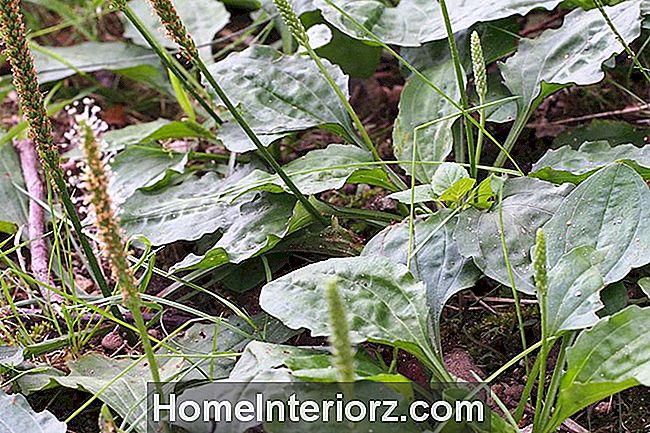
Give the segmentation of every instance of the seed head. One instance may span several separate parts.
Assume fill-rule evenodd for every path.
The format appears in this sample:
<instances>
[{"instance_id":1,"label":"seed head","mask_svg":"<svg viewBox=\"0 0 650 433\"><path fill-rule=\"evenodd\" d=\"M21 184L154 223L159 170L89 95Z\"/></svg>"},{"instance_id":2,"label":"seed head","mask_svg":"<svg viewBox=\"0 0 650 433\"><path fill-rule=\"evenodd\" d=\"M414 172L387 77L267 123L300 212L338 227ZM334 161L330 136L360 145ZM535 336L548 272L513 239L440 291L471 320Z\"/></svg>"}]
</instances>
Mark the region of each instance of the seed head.
<instances>
[{"instance_id":1,"label":"seed head","mask_svg":"<svg viewBox=\"0 0 650 433\"><path fill-rule=\"evenodd\" d=\"M535 251L534 262L535 279L537 291L540 296L546 296L548 289L547 251L546 250L545 234L540 228L537 232L537 239Z\"/></svg>"},{"instance_id":2,"label":"seed head","mask_svg":"<svg viewBox=\"0 0 650 433\"><path fill-rule=\"evenodd\" d=\"M470 47L473 70L477 93L482 100L486 97L488 89L486 67L485 60L481 43L478 33L475 30L471 35Z\"/></svg>"},{"instance_id":3,"label":"seed head","mask_svg":"<svg viewBox=\"0 0 650 433\"><path fill-rule=\"evenodd\" d=\"M297 42L304 47L307 47L309 43L309 38L303 25L293 8L289 0L273 0L281 16L283 21Z\"/></svg>"},{"instance_id":4,"label":"seed head","mask_svg":"<svg viewBox=\"0 0 650 433\"><path fill-rule=\"evenodd\" d=\"M178 44L181 49L181 53L188 61L199 57L198 49L192 37L188 32L174 5L171 0L148 0L153 10L159 18L166 32L166 36L171 40Z\"/></svg>"},{"instance_id":5,"label":"seed head","mask_svg":"<svg viewBox=\"0 0 650 433\"><path fill-rule=\"evenodd\" d=\"M58 170L60 157L52 137L52 127L46 111L43 98L39 88L36 70L26 36L23 16L19 8L20 4L19 0L1 0L0 5L0 35L4 44L4 53L12 69L13 83L19 97L20 105L25 119L29 125L29 136L36 145L41 164L53 170Z\"/></svg>"},{"instance_id":6,"label":"seed head","mask_svg":"<svg viewBox=\"0 0 650 433\"><path fill-rule=\"evenodd\" d=\"M74 115L75 124L66 137L80 146L85 158L84 188L88 191L89 195L88 203L94 212L94 218L98 236L102 245L102 252L109 263L113 280L116 281L121 290L124 302L128 306L139 305L139 294L134 276L128 262L128 257L124 247L121 228L108 191L109 175L102 153L100 136L107 128L106 124L98 116L100 109L93 105L93 101L85 98L82 110L79 106L69 108L69 114Z\"/></svg>"},{"instance_id":7,"label":"seed head","mask_svg":"<svg viewBox=\"0 0 650 433\"><path fill-rule=\"evenodd\" d=\"M329 324L331 332L330 341L334 354L334 364L338 371L340 380L347 383L354 382L355 378L354 355L349 336L349 329L348 322L343 304L337 286L337 281L333 279L327 283L325 293L329 314Z\"/></svg>"}]
</instances>

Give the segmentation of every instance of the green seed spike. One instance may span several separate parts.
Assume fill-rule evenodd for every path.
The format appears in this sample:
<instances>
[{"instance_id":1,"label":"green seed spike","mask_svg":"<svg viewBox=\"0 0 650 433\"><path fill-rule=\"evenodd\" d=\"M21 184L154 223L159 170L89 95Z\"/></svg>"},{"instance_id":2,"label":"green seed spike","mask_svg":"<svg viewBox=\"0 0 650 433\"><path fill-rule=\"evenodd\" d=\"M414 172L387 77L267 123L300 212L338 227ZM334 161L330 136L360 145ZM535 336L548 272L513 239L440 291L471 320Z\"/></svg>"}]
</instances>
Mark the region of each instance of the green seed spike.
<instances>
[{"instance_id":1,"label":"green seed spike","mask_svg":"<svg viewBox=\"0 0 650 433\"><path fill-rule=\"evenodd\" d=\"M165 29L167 37L181 47L181 51L183 55L188 61L199 57L197 46L188 31L177 12L175 7L171 0L148 0L155 13L159 18L161 23Z\"/></svg>"},{"instance_id":2,"label":"green seed spike","mask_svg":"<svg viewBox=\"0 0 650 433\"><path fill-rule=\"evenodd\" d=\"M325 294L329 312L329 324L331 332L330 341L334 354L334 364L339 374L339 378L341 382L350 383L355 381L355 377L354 354L350 340L349 333L348 320L345 313L345 309L340 296L337 286L337 279L331 279L326 286Z\"/></svg>"},{"instance_id":3,"label":"green seed spike","mask_svg":"<svg viewBox=\"0 0 650 433\"><path fill-rule=\"evenodd\" d=\"M475 30L471 35L470 47L472 64L473 64L473 70L475 82L477 92L482 101L484 100L487 94L488 88L487 80L486 65L482 47L480 38L477 32Z\"/></svg>"},{"instance_id":4,"label":"green seed spike","mask_svg":"<svg viewBox=\"0 0 650 433\"><path fill-rule=\"evenodd\" d=\"M309 38L305 29L302 23L296 14L289 0L273 0L281 16L283 21L299 44L306 48L309 44Z\"/></svg>"},{"instance_id":5,"label":"green seed spike","mask_svg":"<svg viewBox=\"0 0 650 433\"><path fill-rule=\"evenodd\" d=\"M535 252L534 263L535 279L537 290L540 296L543 297L548 293L547 255L545 237L544 233L540 228L537 232L537 238Z\"/></svg>"}]
</instances>

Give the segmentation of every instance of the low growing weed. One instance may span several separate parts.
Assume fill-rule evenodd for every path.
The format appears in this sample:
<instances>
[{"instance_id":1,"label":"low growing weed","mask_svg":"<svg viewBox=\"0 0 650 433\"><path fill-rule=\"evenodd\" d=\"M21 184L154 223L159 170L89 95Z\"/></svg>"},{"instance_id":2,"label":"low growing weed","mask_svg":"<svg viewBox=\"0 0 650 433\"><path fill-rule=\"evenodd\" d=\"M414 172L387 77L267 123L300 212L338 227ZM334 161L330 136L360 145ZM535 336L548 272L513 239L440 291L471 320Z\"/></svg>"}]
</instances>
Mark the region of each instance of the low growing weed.
<instances>
[{"instance_id":1,"label":"low growing weed","mask_svg":"<svg viewBox=\"0 0 650 433\"><path fill-rule=\"evenodd\" d=\"M151 392L197 392L207 383L241 382L254 389L263 382L340 383L344 392L363 392L352 384L387 384L404 399L433 392L433 383L478 383L470 394L488 396L490 424L410 423L400 432L473 431L545 433L560 431L649 431L649 407L622 412L622 391L647 396L650 385L650 188L650 147L645 145L650 79L646 66L648 5L646 0L601 1L281 0L254 2L246 0L155 0L60 2L5 0L0 7L0 29L7 63L1 111L10 115L0 139L0 286L0 371L3 381L0 431L148 431L147 405ZM54 389L63 396L80 389L89 398L72 413L59 409L55 398L42 408L37 397ZM370 431L359 425L310 425L299 431ZM587 91L600 113L574 106L573 90ZM513 335L498 335L508 348L491 347L503 317L512 318ZM605 410L617 423L592 427L591 413ZM267 432L298 431L289 423L264 423ZM96 415L100 427L80 423L81 413ZM467 352L491 361L479 368ZM90 93L107 109L90 107ZM455 365L451 353L471 359ZM518 389L516 395L499 392L504 386ZM480 336L481 322L493 325ZM610 406L619 398L618 415Z\"/></svg>"}]
</instances>

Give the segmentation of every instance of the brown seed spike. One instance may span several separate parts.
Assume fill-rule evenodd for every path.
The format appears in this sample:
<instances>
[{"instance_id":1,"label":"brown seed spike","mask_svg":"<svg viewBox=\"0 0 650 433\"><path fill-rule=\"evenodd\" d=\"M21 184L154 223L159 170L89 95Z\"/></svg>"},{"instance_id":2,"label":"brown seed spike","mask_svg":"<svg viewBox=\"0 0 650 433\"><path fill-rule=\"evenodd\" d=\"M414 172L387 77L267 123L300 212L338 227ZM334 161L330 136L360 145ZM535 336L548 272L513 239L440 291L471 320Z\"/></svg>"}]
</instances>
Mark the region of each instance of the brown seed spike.
<instances>
[{"instance_id":1,"label":"brown seed spike","mask_svg":"<svg viewBox=\"0 0 650 433\"><path fill-rule=\"evenodd\" d=\"M192 37L188 32L171 0L148 0L152 8L159 18L167 33L167 37L175 42L181 48L183 56L190 60L194 59L199 57L198 50Z\"/></svg>"},{"instance_id":2,"label":"brown seed spike","mask_svg":"<svg viewBox=\"0 0 650 433\"><path fill-rule=\"evenodd\" d=\"M59 154L54 144L52 136L52 127L46 111L43 98L39 88L37 75L25 33L25 26L19 0L1 0L0 5L0 35L5 46L4 53L12 69L13 83L19 96L20 103L24 116L30 127L29 136L37 146L38 154L42 164L52 169L58 169L59 161Z\"/></svg>"}]
</instances>

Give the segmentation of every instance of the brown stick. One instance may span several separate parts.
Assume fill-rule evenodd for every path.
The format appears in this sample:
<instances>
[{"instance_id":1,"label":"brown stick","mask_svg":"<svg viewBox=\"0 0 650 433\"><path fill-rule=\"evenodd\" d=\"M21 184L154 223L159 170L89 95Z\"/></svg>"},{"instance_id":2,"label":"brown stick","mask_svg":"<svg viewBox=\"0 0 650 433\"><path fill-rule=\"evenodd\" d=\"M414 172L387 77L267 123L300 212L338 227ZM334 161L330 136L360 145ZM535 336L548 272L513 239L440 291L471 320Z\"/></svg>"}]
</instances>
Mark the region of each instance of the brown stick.
<instances>
[{"instance_id":1,"label":"brown stick","mask_svg":"<svg viewBox=\"0 0 650 433\"><path fill-rule=\"evenodd\" d=\"M31 140L14 140L14 146L20 159L23 175L30 198L29 206L28 231L30 239L31 270L36 280L45 284L52 284L49 272L49 254L47 245L44 237L45 227L44 211L40 203L45 200L45 188L38 171L40 166L35 146ZM42 296L48 301L60 302L61 298L42 284L40 288Z\"/></svg>"}]
</instances>

